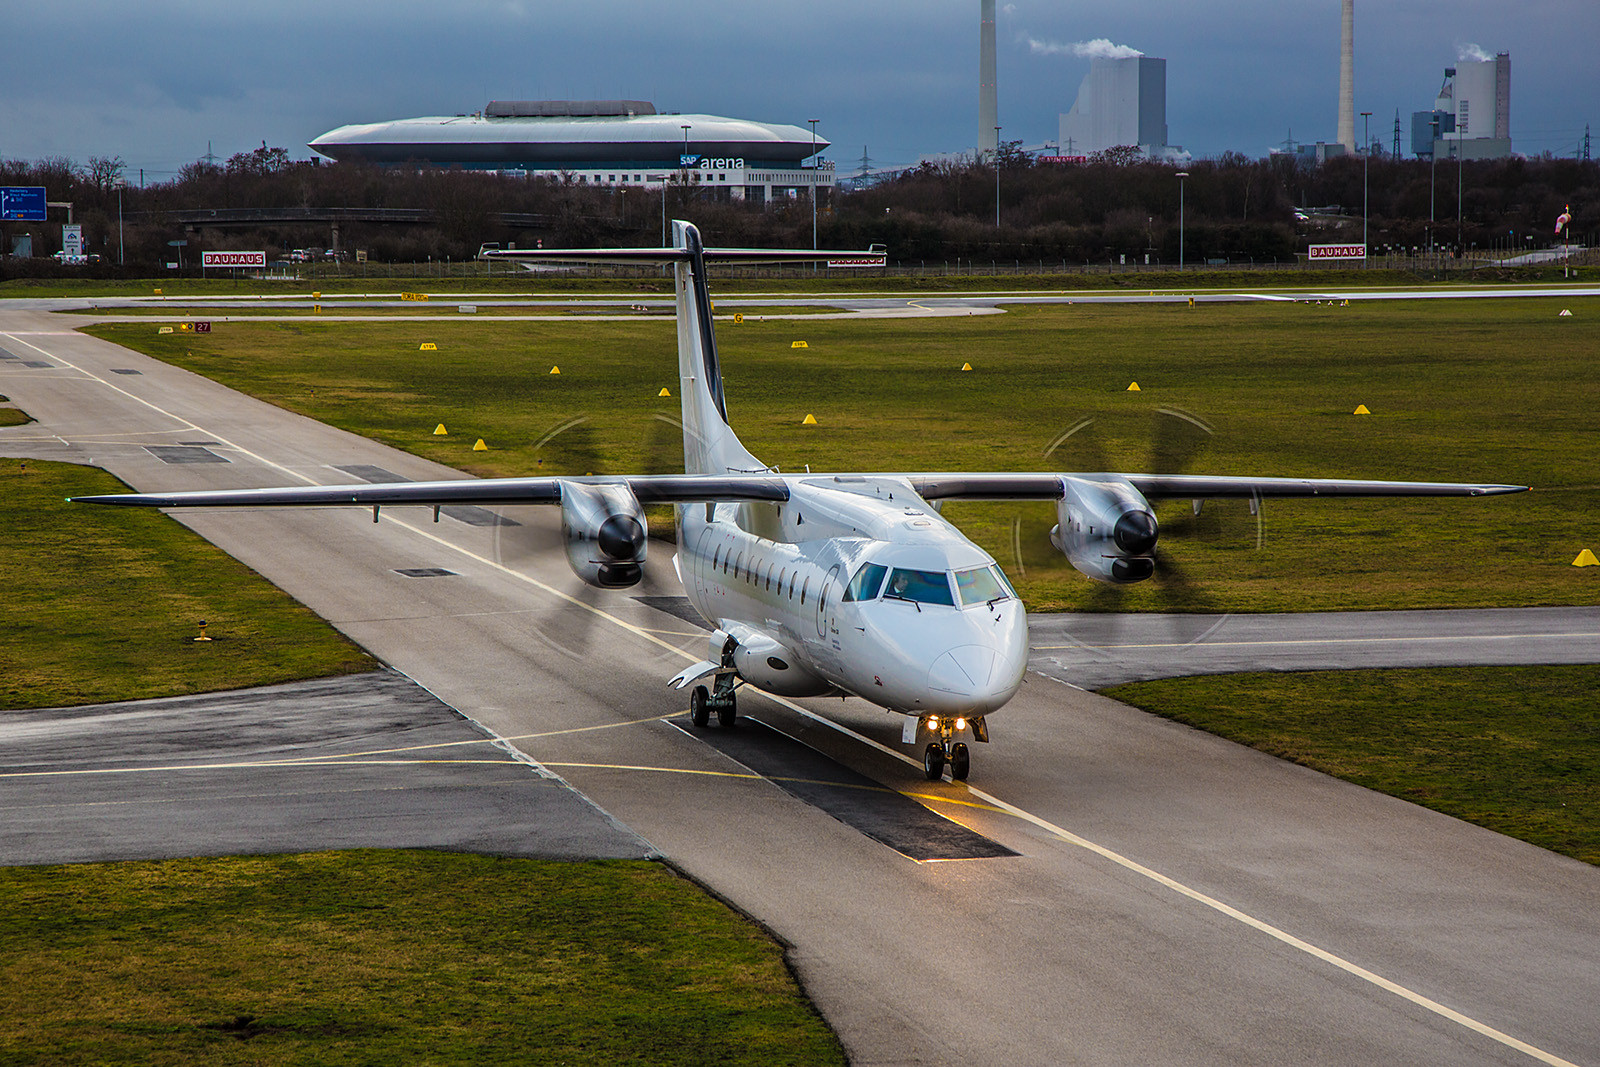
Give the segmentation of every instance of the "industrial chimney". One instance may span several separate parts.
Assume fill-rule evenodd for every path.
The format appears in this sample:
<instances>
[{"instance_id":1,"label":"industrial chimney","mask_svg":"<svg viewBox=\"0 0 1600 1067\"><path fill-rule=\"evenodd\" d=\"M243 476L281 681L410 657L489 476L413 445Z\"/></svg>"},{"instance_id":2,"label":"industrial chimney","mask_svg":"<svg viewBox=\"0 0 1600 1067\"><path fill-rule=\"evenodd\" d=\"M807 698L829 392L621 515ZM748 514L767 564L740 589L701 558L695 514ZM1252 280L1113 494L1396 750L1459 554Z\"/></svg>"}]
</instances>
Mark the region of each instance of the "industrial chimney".
<instances>
[{"instance_id":1,"label":"industrial chimney","mask_svg":"<svg viewBox=\"0 0 1600 1067\"><path fill-rule=\"evenodd\" d=\"M1353 55L1354 35L1354 0L1343 0L1342 19L1339 108L1337 131L1337 140L1349 152L1355 152L1354 59Z\"/></svg>"},{"instance_id":2,"label":"industrial chimney","mask_svg":"<svg viewBox=\"0 0 1600 1067\"><path fill-rule=\"evenodd\" d=\"M980 0L979 114L978 149L979 158L993 158L998 151L997 112L995 12L995 0Z\"/></svg>"}]
</instances>

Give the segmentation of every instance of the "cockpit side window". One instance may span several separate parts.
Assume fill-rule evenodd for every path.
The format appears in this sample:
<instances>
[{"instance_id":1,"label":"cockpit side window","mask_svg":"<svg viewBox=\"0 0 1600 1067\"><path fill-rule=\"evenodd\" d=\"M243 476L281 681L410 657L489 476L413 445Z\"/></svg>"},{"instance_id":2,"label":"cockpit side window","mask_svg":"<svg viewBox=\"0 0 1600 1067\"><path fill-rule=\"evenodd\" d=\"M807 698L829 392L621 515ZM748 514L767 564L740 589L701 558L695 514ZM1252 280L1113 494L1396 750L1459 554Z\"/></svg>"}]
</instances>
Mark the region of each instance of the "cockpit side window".
<instances>
[{"instance_id":1,"label":"cockpit side window","mask_svg":"<svg viewBox=\"0 0 1600 1067\"><path fill-rule=\"evenodd\" d=\"M866 562L857 570L848 587L843 598L844 602L857 601L868 601L876 599L888 567Z\"/></svg>"},{"instance_id":2,"label":"cockpit side window","mask_svg":"<svg viewBox=\"0 0 1600 1067\"><path fill-rule=\"evenodd\" d=\"M884 598L895 598L922 603L955 606L949 582L948 571L923 571L895 567L883 592Z\"/></svg>"},{"instance_id":3,"label":"cockpit side window","mask_svg":"<svg viewBox=\"0 0 1600 1067\"><path fill-rule=\"evenodd\" d=\"M954 572L963 607L1014 596L997 568L991 565Z\"/></svg>"}]
</instances>

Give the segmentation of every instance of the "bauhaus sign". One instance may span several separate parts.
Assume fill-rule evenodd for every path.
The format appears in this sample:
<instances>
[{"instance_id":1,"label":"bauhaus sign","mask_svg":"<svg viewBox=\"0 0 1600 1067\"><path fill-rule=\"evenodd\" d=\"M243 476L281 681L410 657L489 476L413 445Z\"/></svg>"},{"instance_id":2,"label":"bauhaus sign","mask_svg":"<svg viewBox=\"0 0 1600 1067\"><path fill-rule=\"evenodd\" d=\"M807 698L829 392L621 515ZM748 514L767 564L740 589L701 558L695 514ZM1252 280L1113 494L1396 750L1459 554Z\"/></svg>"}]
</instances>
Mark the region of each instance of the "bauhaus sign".
<instances>
[{"instance_id":1,"label":"bauhaus sign","mask_svg":"<svg viewBox=\"0 0 1600 1067\"><path fill-rule=\"evenodd\" d=\"M207 251L202 253L202 267L266 267L266 255L264 251Z\"/></svg>"},{"instance_id":2,"label":"bauhaus sign","mask_svg":"<svg viewBox=\"0 0 1600 1067\"><path fill-rule=\"evenodd\" d=\"M1328 244L1324 245L1310 245L1308 249L1308 260L1342 260L1365 259L1367 254L1365 245L1355 245Z\"/></svg>"}]
</instances>

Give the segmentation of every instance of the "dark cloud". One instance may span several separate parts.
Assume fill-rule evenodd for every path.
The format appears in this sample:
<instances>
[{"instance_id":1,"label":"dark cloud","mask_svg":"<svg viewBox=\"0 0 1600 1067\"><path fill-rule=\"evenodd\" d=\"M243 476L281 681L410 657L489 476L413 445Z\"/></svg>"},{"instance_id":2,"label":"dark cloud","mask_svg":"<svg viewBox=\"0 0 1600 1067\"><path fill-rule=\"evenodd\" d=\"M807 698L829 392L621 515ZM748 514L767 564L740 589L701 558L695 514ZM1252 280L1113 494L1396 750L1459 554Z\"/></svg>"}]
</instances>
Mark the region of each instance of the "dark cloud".
<instances>
[{"instance_id":1,"label":"dark cloud","mask_svg":"<svg viewBox=\"0 0 1600 1067\"><path fill-rule=\"evenodd\" d=\"M976 142L977 0L817 0L801 6L712 0L684 7L653 0L279 0L144 0L55 0L8 13L8 49L0 71L0 156L117 155L160 176L205 153L208 139L221 156L269 142L305 157L307 140L344 123L477 110L490 98L634 97L684 112L703 111L800 125L813 116L846 170L865 148L877 162L912 163L922 153L968 149ZM1233 149L1257 155L1292 132L1301 141L1334 137L1338 68L1338 1L1009 0L999 18L1000 115L1006 138L1035 144L1054 139L1058 114L1070 108L1089 60L1030 49L1028 39L1067 44L1101 38L1168 60L1170 138L1201 155ZM1462 44L1513 53L1513 137L1519 150L1570 153L1600 99L1600 77L1581 45L1600 38L1600 5L1591 0L1386 0L1357 0L1357 109L1374 111L1373 130L1388 135L1395 113L1424 109Z\"/></svg>"}]
</instances>

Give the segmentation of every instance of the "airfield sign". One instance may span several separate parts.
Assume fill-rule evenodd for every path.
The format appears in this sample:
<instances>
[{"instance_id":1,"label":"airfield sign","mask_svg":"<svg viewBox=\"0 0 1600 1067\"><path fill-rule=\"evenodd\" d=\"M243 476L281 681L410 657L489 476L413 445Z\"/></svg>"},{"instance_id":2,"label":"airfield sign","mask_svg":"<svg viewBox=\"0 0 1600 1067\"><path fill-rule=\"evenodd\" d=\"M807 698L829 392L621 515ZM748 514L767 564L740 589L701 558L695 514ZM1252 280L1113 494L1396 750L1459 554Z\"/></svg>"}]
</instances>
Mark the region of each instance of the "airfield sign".
<instances>
[{"instance_id":1,"label":"airfield sign","mask_svg":"<svg viewBox=\"0 0 1600 1067\"><path fill-rule=\"evenodd\" d=\"M1324 244L1308 246L1308 260L1358 260L1365 259L1367 254L1367 247L1363 244Z\"/></svg>"},{"instance_id":2,"label":"airfield sign","mask_svg":"<svg viewBox=\"0 0 1600 1067\"><path fill-rule=\"evenodd\" d=\"M35 221L42 222L46 220L46 187L27 186L13 187L0 185L0 220L19 221Z\"/></svg>"}]
</instances>

